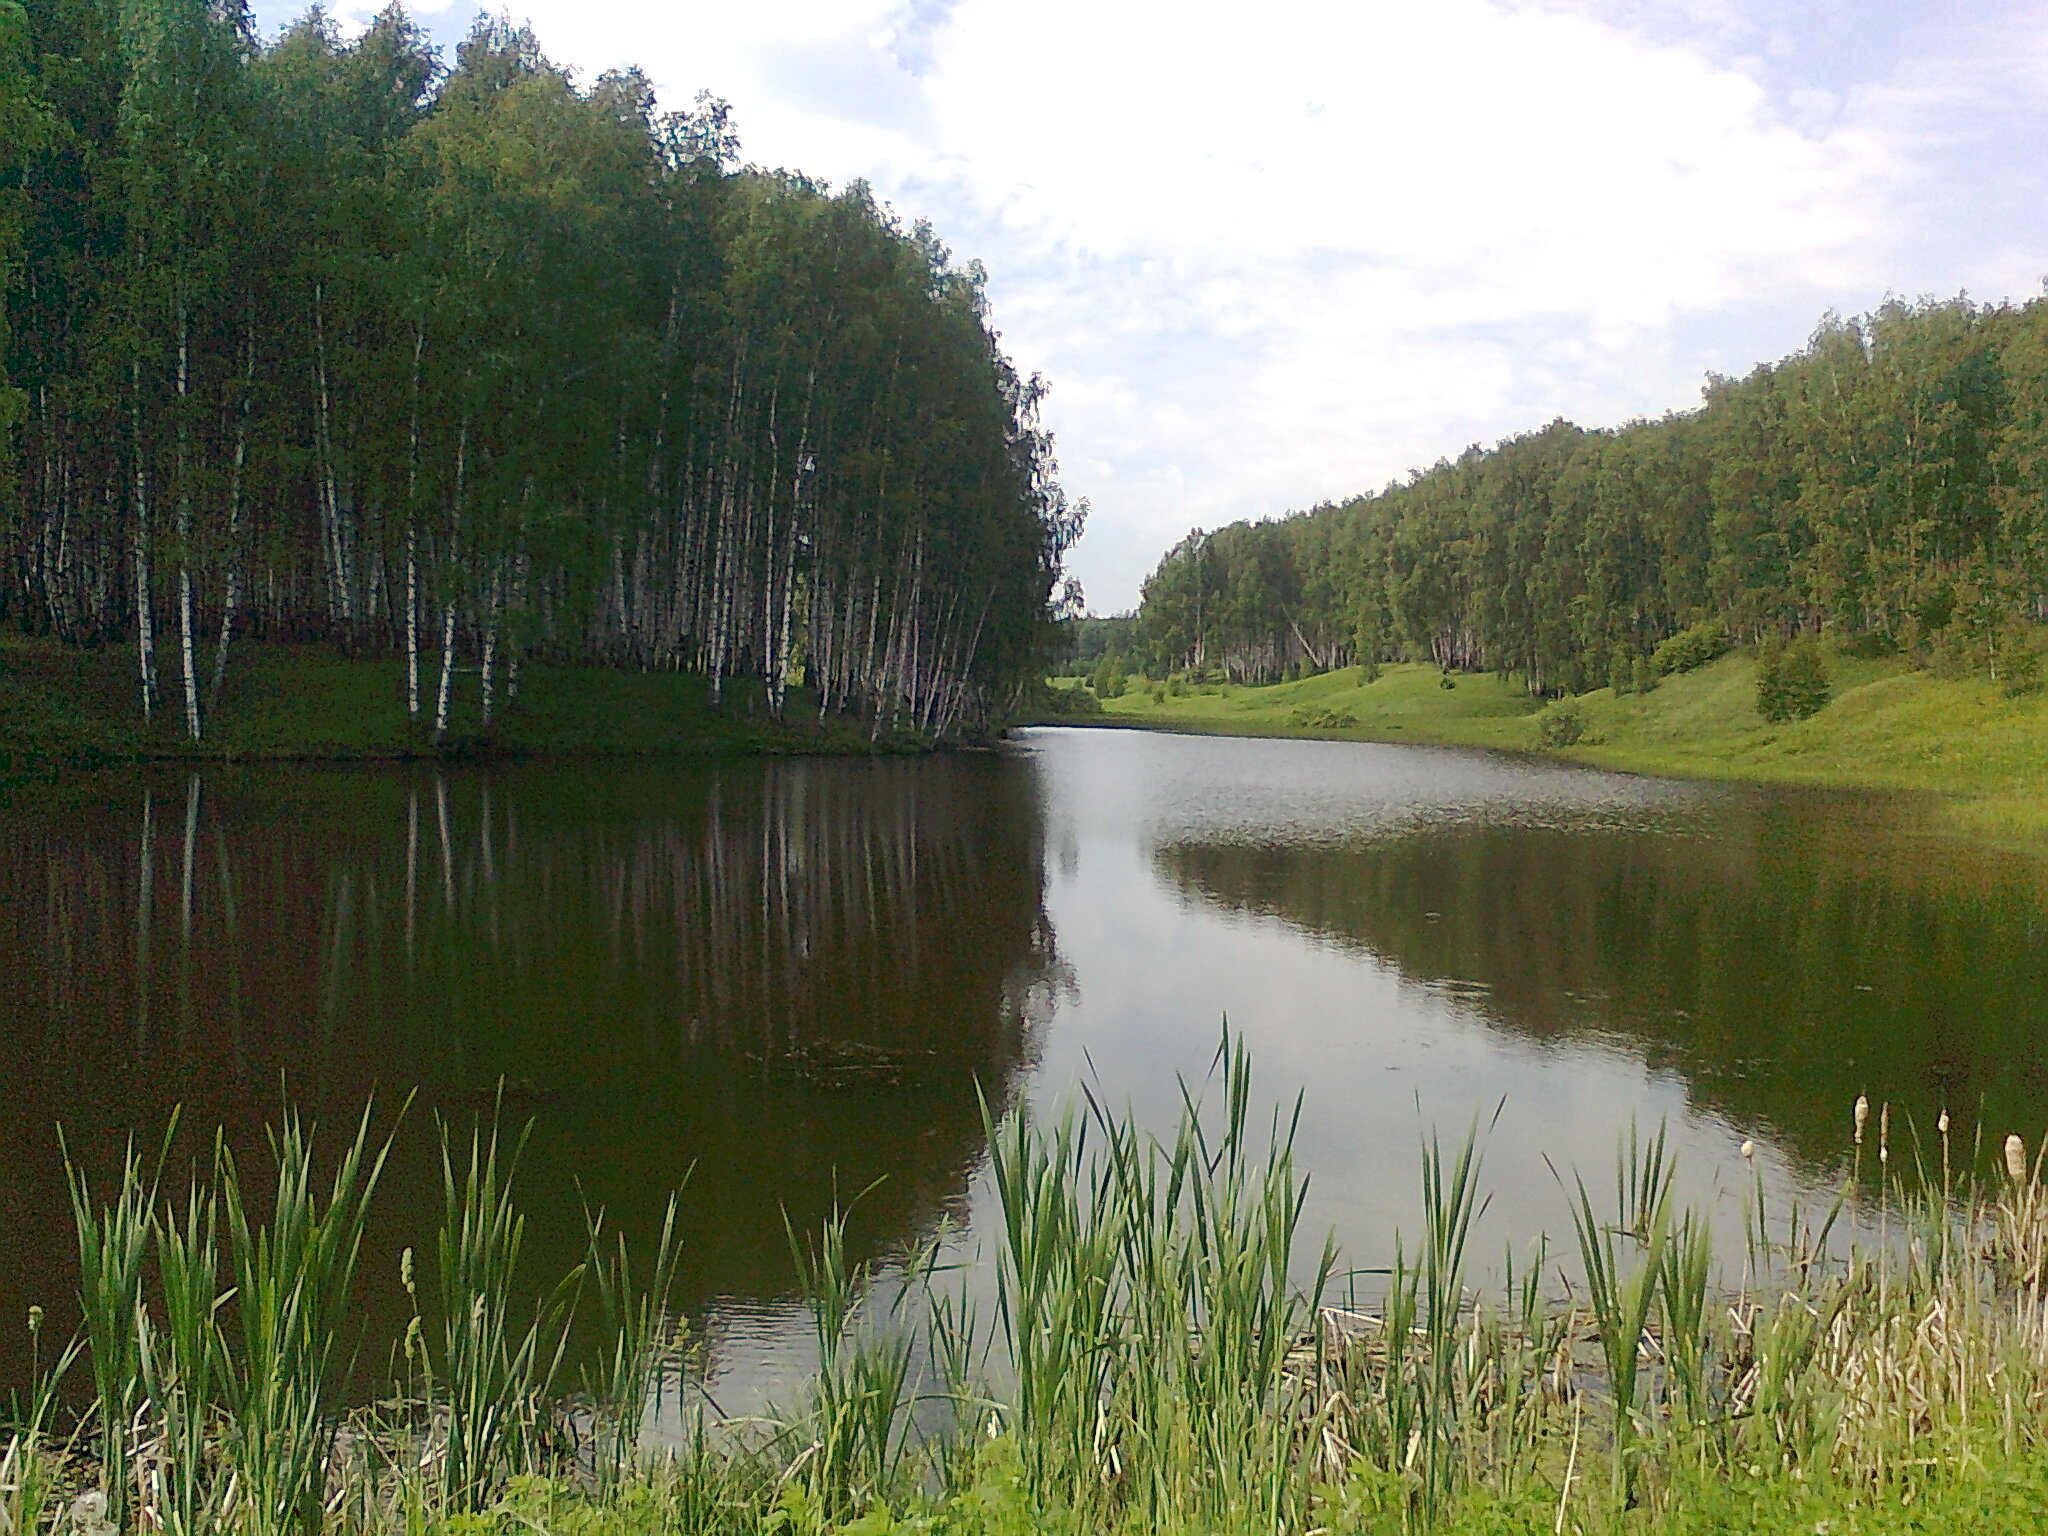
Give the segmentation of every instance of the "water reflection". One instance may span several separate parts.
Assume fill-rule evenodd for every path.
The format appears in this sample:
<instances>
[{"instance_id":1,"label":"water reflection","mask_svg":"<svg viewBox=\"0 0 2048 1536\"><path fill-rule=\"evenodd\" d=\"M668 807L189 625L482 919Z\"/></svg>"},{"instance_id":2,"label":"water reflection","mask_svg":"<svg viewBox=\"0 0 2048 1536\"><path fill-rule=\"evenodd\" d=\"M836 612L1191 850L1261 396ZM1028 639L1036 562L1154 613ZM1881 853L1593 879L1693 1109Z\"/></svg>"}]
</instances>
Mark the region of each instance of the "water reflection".
<instances>
[{"instance_id":1,"label":"water reflection","mask_svg":"<svg viewBox=\"0 0 2048 1536\"><path fill-rule=\"evenodd\" d=\"M1730 790L1700 793L1649 818L1588 817L1538 826L1473 816L1392 835L1286 838L1267 828L1254 838L1162 841L1153 855L1161 879L1222 909L1275 917L1320 940L1365 952L1501 1028L1559 1047L1614 1042L1684 1081L1690 1102L1820 1169L1838 1160L1849 1106L1860 1091L1929 1127L1944 1106L1967 1122L2034 1133L2048 1121L2048 1056L2038 1022L2048 1015L2048 913L2033 863L1944 845L1917 833L1914 806L1881 798Z\"/></svg>"},{"instance_id":2,"label":"water reflection","mask_svg":"<svg viewBox=\"0 0 2048 1536\"><path fill-rule=\"evenodd\" d=\"M67 1211L52 1126L92 1165L108 1167L131 1132L149 1138L180 1103L188 1121L254 1149L285 1092L338 1130L369 1095L422 1091L396 1153L366 1273L376 1332L396 1325L396 1249L429 1240L439 1191L430 1119L487 1111L502 1088L512 1122L535 1121L523 1178L535 1271L560 1272L581 1252L585 1199L644 1233L685 1176L682 1300L700 1313L718 1297L772 1298L790 1283L783 1215L804 1227L859 1194L849 1239L858 1257L903 1245L961 1200L981 1142L980 1092L1002 1104L1031 1057L1056 961L1042 902L1040 811L1032 765L982 756L914 764L805 762L713 768L526 767L505 771L266 770L91 785L14 806L0 823L0 1223L15 1239L0 1266L0 1318L72 1296ZM23 1340L0 1327L0 1370L18 1380Z\"/></svg>"},{"instance_id":3,"label":"water reflection","mask_svg":"<svg viewBox=\"0 0 2048 1536\"><path fill-rule=\"evenodd\" d=\"M558 1275L582 1250L585 1199L646 1235L684 1174L682 1297L728 1361L764 1361L755 1384L798 1361L783 1214L802 1229L849 1201L855 1257L887 1253L956 1212L975 1234L995 1230L981 1160L981 1097L1051 1104L1078 1084L1162 1127L1180 1110L1176 1074L1202 1078L1225 1016L1253 1049L1261 1090L1284 1107L1304 1091L1300 1163L1312 1172L1307 1229L1333 1229L1351 1263L1384 1264L1396 1228L1415 1231L1418 1137L1491 1117L1483 1251L1569 1227L1556 1168L1601 1175L1628 1120L1669 1121L1688 1197L1720 1202L1716 1228L1733 1239L1751 1174L1735 1150L1750 1135L1774 1199L1827 1178L1858 1090L1926 1123L1941 1106L2032 1137L2048 1120L2041 1023L2048 1000L2048 905L2038 864L1975 854L1919 835L1909 803L1676 784L1470 754L1346 744L1039 730L1010 754L908 762L225 771L83 781L0 812L0 1232L0 1371L19 1381L25 1339L4 1320L71 1296L69 1227L53 1123L99 1168L185 1103L189 1122L255 1148L284 1088L337 1130L370 1092L422 1091L394 1160L363 1274L372 1333L399 1326L398 1248L430 1242L440 1192L431 1117L487 1114L502 1083L512 1123L535 1122L523 1183L535 1277Z\"/></svg>"}]
</instances>

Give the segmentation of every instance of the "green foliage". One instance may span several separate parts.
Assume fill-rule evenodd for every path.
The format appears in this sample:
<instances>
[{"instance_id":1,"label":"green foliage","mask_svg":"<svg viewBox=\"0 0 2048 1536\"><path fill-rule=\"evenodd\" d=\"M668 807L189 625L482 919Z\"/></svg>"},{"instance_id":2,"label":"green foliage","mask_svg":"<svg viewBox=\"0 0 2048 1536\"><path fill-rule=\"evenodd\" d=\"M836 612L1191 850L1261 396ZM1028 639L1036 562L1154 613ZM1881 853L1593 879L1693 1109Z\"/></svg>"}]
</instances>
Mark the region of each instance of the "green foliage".
<instances>
[{"instance_id":1,"label":"green foliage","mask_svg":"<svg viewBox=\"0 0 2048 1536\"><path fill-rule=\"evenodd\" d=\"M2018 698L2038 692L2042 686L2042 669L2040 652L2027 642L2022 642L2006 652L2002 663L2001 688L2007 698Z\"/></svg>"},{"instance_id":2,"label":"green foliage","mask_svg":"<svg viewBox=\"0 0 2048 1536\"><path fill-rule=\"evenodd\" d=\"M1651 658L1656 675L1663 676L1687 672L1711 662L1726 651L1729 644L1724 626L1718 618L1709 618L1671 636L1658 645Z\"/></svg>"},{"instance_id":3,"label":"green foliage","mask_svg":"<svg viewBox=\"0 0 2048 1536\"><path fill-rule=\"evenodd\" d=\"M1811 717L1827 706L1833 694L1825 657L1816 638L1802 634L1788 645L1771 636L1759 650L1756 678L1756 710L1768 723L1781 724Z\"/></svg>"},{"instance_id":4,"label":"green foliage","mask_svg":"<svg viewBox=\"0 0 2048 1536\"><path fill-rule=\"evenodd\" d=\"M1227 1039L1204 1085L1182 1084L1178 1122L1159 1136L1089 1098L1038 1124L1020 1114L989 1125L997 1312L983 1333L963 1290L939 1293L939 1240L898 1267L889 1295L846 1250L843 1212L792 1241L820 1367L792 1414L692 1427L659 1455L643 1454L606 1415L642 1407L676 1233L665 1229L645 1289L593 1216L589 1262L552 1293L557 1300L588 1272L603 1295L591 1396L565 1400L513 1361L569 1319L544 1298L531 1329L513 1325L520 1218L492 1135L472 1139L462 1171L445 1134L444 1286L469 1319L444 1319L445 1352L412 1331L413 1400L317 1411L315 1499L296 1516L250 1501L235 1447L245 1441L248 1317L218 1239L248 1215L229 1159L171 1202L133 1151L105 1202L72 1167L95 1380L136 1417L88 1419L74 1459L46 1433L61 1357L0 1445L0 1504L13 1530L49 1529L57 1480L91 1467L104 1484L57 1525L93 1529L98 1496L115 1529L672 1536L684 1533L1061 1533L1321 1530L1382 1536L1619 1533L2031 1530L2048 1514L2048 1367L2039 1348L2040 1277L2048 1272L2048 1201L2038 1159L2012 1143L1995 1177L1956 1176L1943 1120L1939 1181L1895 1174L1889 1115L1857 1112L1844 1187L1831 1207L1776 1209L1761 1176L1741 1197L1741 1251L1717 1271L1705 1211L1680 1207L1666 1135L1629 1132L1618 1149L1611 1201L1566 1169L1582 1283L1553 1295L1551 1251L1541 1237L1487 1281L1472 1266L1474 1224L1487 1208L1478 1122L1456 1144L1424 1138L1419 1231L1392 1237L1366 1297L1331 1298L1332 1251L1304 1252L1293 1112L1256 1121L1248 1057ZM288 1128L275 1219L243 1237L271 1297L325 1296L306 1358L330 1357L374 1165L360 1134L323 1200ZM135 1303L111 1333L92 1319L108 1296ZM1880 1237L1842 1212L1875 1196ZM480 1410L501 1427L492 1451L475 1444Z\"/></svg>"},{"instance_id":5,"label":"green foliage","mask_svg":"<svg viewBox=\"0 0 2048 1536\"><path fill-rule=\"evenodd\" d=\"M1121 697L1125 690L1127 678L1120 658L1112 654L1104 657L1096 666L1091 676L1089 686L1099 700L1111 700Z\"/></svg>"},{"instance_id":6,"label":"green foliage","mask_svg":"<svg viewBox=\"0 0 2048 1536\"><path fill-rule=\"evenodd\" d=\"M1631 681L1634 691L1639 694L1647 694L1657 689L1659 678L1654 663L1650 658L1638 656L1631 663Z\"/></svg>"},{"instance_id":7,"label":"green foliage","mask_svg":"<svg viewBox=\"0 0 2048 1536\"><path fill-rule=\"evenodd\" d=\"M2012 625L2030 622L2038 595L2048 589L2048 299L1988 307L1961 300L1889 303L1861 319L1825 319L1804 349L1739 379L1711 378L1700 411L1593 433L1561 421L1434 465L1378 491L1283 518L1192 532L1164 554L1145 587L1140 632L1166 664L1218 664L1234 682L1270 683L1303 654L1321 668L1394 659L1515 674L1543 695L1630 688L1612 658L1650 654L1660 677L1691 671L1726 651L1729 635L1810 626L1838 635L1878 634L1953 656L1952 675L1996 676Z\"/></svg>"},{"instance_id":8,"label":"green foliage","mask_svg":"<svg viewBox=\"0 0 2048 1536\"><path fill-rule=\"evenodd\" d=\"M1537 717L1539 738L1545 747L1554 748L1570 747L1580 742L1586 733L1586 721L1582 710L1574 701L1566 700L1551 704Z\"/></svg>"},{"instance_id":9,"label":"green foliage","mask_svg":"<svg viewBox=\"0 0 2048 1536\"><path fill-rule=\"evenodd\" d=\"M1617 695L1627 694L1634 689L1635 669L1631 658L1625 650L1617 648L1610 657L1608 672L1608 686Z\"/></svg>"},{"instance_id":10,"label":"green foliage","mask_svg":"<svg viewBox=\"0 0 2048 1536\"><path fill-rule=\"evenodd\" d=\"M976 730L1000 719L1050 659L1061 560L1086 514L1061 491L1038 378L1019 377L990 329L983 271L955 260L927 225L906 226L859 182L835 194L798 174L739 169L725 105L662 117L637 71L577 80L510 22L481 19L446 71L434 43L395 6L347 39L319 10L264 43L242 7L194 0L53 0L24 28L16 0L0 0L0 547L0 618L79 646L128 641L146 718L158 704L158 630L181 678L187 736L211 730L233 639L253 622L272 635L328 640L352 656L406 656L408 711L429 739L446 739L458 672L487 732L533 659L706 676L715 704L734 686L778 717L800 684L819 716L853 715L874 737Z\"/></svg>"}]
</instances>

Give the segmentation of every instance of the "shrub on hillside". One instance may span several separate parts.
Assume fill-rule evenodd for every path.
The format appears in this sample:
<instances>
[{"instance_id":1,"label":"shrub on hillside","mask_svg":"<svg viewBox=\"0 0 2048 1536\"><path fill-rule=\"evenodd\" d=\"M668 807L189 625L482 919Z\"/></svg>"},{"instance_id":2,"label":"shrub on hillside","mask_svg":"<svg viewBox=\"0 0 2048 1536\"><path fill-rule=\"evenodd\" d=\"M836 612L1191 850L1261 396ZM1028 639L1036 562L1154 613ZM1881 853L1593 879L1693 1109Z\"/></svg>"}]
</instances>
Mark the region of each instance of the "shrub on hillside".
<instances>
[{"instance_id":1,"label":"shrub on hillside","mask_svg":"<svg viewBox=\"0 0 2048 1536\"><path fill-rule=\"evenodd\" d=\"M1611 654L1608 675L1609 688L1618 696L1633 691L1635 683L1635 669L1627 650L1618 646Z\"/></svg>"},{"instance_id":2,"label":"shrub on hillside","mask_svg":"<svg viewBox=\"0 0 2048 1536\"><path fill-rule=\"evenodd\" d=\"M1658 685L1658 675L1651 658L1638 656L1633 663L1633 690L1639 694L1646 694L1655 690Z\"/></svg>"},{"instance_id":3,"label":"shrub on hillside","mask_svg":"<svg viewBox=\"0 0 2048 1536\"><path fill-rule=\"evenodd\" d=\"M1826 664L1817 640L1803 635L1787 646L1774 638L1767 640L1759 655L1756 683L1757 712L1771 723L1785 723L1810 717L1828 705L1833 694Z\"/></svg>"},{"instance_id":4,"label":"shrub on hillside","mask_svg":"<svg viewBox=\"0 0 2048 1536\"><path fill-rule=\"evenodd\" d=\"M1651 659L1658 676L1687 672L1710 662L1730 648L1725 628L1719 619L1709 619L1670 636L1656 648Z\"/></svg>"},{"instance_id":5,"label":"shrub on hillside","mask_svg":"<svg viewBox=\"0 0 2048 1536\"><path fill-rule=\"evenodd\" d=\"M1585 719L1578 706L1569 700L1550 705L1538 717L1539 734L1543 745L1548 748L1567 747L1578 743L1585 735Z\"/></svg>"},{"instance_id":6,"label":"shrub on hillside","mask_svg":"<svg viewBox=\"0 0 2048 1536\"><path fill-rule=\"evenodd\" d=\"M1320 707L1313 705L1300 705L1291 712L1290 724L1296 728L1333 730L1355 728L1359 723L1353 710L1342 706Z\"/></svg>"}]
</instances>

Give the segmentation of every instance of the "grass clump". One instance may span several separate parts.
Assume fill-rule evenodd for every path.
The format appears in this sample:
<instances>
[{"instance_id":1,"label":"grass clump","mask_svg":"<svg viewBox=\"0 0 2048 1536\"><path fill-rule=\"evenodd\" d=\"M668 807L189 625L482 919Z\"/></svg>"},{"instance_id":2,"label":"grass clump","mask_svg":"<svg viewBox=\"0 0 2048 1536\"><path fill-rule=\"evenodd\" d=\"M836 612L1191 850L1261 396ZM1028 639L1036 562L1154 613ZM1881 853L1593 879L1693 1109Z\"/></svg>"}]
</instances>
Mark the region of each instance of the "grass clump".
<instances>
[{"instance_id":1,"label":"grass clump","mask_svg":"<svg viewBox=\"0 0 2048 1536\"><path fill-rule=\"evenodd\" d=\"M346 1411L336 1391L360 1226L383 1165L364 1120L324 1181L313 1178L312 1136L290 1119L273 1143L277 1199L259 1218L224 1154L174 1198L164 1195L163 1159L129 1155L108 1195L72 1174L88 1292L82 1341L55 1360L0 1442L0 1512L7 1529L355 1533L946 1533L1019 1536L1026 1532L1661 1533L2032 1529L2048 1509L2048 1200L2039 1159L2013 1136L1989 1177L1953 1155L1943 1116L1939 1171L1901 1168L1886 1107L1859 1104L1842 1193L1823 1209L1769 1210L1760 1178L1747 1191L1737 1272L1717 1272L1707 1214L1681 1206L1665 1135L1631 1130L1619 1145L1610 1192L1565 1171L1571 1241L1557 1254L1540 1238L1488 1288L1474 1283L1471 1234L1485 1204L1480 1131L1422 1149L1419 1235L1334 1294L1335 1254L1304 1244L1294 1112L1255 1117L1248 1057L1226 1040L1206 1088L1184 1085L1177 1125L1158 1136L1088 1094L1046 1122L1015 1115L989 1125L994 1311L981 1315L966 1271L940 1264L948 1233L883 1271L848 1258L843 1215L789 1239L816 1333L817 1375L790 1411L739 1423L698 1410L657 1444L646 1414L681 1377L680 1328L665 1304L679 1242L673 1213L642 1266L593 1214L587 1260L535 1300L518 1300L517 1143L444 1133L439 1277L404 1343L396 1398ZM92 1404L67 1435L55 1423L56 1386L78 1352L90 1357ZM560 1390L567 1338L592 1336L580 1392Z\"/></svg>"}]
</instances>

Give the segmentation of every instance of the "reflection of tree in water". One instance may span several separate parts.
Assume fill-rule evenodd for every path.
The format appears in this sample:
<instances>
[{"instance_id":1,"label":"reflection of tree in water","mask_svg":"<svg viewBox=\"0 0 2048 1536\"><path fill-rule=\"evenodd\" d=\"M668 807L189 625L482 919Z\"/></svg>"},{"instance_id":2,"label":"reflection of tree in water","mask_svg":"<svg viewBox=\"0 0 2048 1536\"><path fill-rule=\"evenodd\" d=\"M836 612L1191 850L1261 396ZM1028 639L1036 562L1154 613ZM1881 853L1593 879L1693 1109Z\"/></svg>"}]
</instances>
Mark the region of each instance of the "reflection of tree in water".
<instances>
[{"instance_id":1,"label":"reflection of tree in water","mask_svg":"<svg viewBox=\"0 0 2048 1536\"><path fill-rule=\"evenodd\" d=\"M504 1089L508 1120L536 1123L523 1181L536 1267L566 1267L581 1246L584 1197L644 1232L685 1172L685 1297L776 1294L788 1286L784 1210L801 1228L859 1195L849 1240L869 1254L906 1241L960 1199L981 1146L980 1091L1000 1106L1028 1061L1055 966L1044 906L1039 791L1029 762L968 756L923 762L799 762L701 767L539 767L492 773L273 772L137 785L115 804L41 805L0 817L0 1188L8 1230L50 1232L48 1251L0 1261L0 1316L71 1292L46 1266L69 1246L53 1122L104 1167L132 1128L147 1133L182 1102L189 1126L229 1125L231 1138L257 1148L283 1082L333 1128L377 1089L388 1101L417 1084L431 1108L467 1119ZM415 1110L387 1181L385 1248L427 1240L440 1194L429 1116Z\"/></svg>"},{"instance_id":2,"label":"reflection of tree in water","mask_svg":"<svg viewBox=\"0 0 2048 1536\"><path fill-rule=\"evenodd\" d=\"M1655 1067L1680 1073L1696 1101L1818 1167L1842 1152L1852 1099L1862 1090L1929 1127L1944 1104L1968 1127L1982 1104L1987 1135L2048 1126L2048 911L2037 869L1915 838L1885 823L1883 808L1827 797L1733 797L1688 832L1477 827L1337 846L1169 845L1156 851L1157 867L1172 884L1223 907L1274 916L1325 939L1367 950L1500 1025L1542 1042L1619 1036Z\"/></svg>"}]
</instances>

